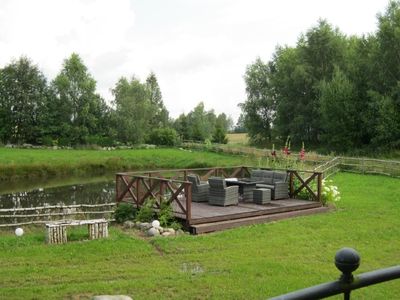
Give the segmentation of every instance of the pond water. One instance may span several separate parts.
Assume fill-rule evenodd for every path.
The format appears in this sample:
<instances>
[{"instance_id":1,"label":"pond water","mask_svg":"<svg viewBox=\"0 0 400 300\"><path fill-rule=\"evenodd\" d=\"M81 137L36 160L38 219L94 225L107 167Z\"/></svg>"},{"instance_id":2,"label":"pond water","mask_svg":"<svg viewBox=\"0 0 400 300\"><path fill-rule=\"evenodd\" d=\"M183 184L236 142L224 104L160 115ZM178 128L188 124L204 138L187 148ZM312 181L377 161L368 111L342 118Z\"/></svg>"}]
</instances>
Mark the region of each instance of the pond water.
<instances>
[{"instance_id":1,"label":"pond water","mask_svg":"<svg viewBox=\"0 0 400 300\"><path fill-rule=\"evenodd\" d=\"M115 202L115 182L112 176L94 178L87 179L79 178L70 178L66 179L26 181L10 182L0 182L0 209L13 208L22 208L43 206L56 205L94 204L99 204Z\"/></svg>"}]
</instances>

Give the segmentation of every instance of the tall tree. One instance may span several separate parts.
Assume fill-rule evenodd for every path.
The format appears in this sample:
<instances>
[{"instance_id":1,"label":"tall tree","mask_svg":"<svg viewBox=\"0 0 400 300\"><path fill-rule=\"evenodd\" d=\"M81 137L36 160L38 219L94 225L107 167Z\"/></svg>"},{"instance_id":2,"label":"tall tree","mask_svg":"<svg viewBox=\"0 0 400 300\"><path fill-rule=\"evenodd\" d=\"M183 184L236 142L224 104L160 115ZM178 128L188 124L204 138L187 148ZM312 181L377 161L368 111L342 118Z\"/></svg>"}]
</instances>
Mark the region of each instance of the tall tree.
<instances>
[{"instance_id":1,"label":"tall tree","mask_svg":"<svg viewBox=\"0 0 400 300\"><path fill-rule=\"evenodd\" d=\"M87 68L83 63L79 55L73 53L70 58L65 60L61 72L55 79L52 85L57 99L55 100L57 105L63 113L64 117L60 120L61 124L59 123L60 128L69 128L68 138L72 144L85 144L90 136L96 134L99 115L99 110L104 108L101 97L96 92L96 82L89 73Z\"/></svg>"},{"instance_id":2,"label":"tall tree","mask_svg":"<svg viewBox=\"0 0 400 300\"><path fill-rule=\"evenodd\" d=\"M146 80L146 86L148 90L151 104L153 105L153 115L150 121L151 126L154 128L164 127L168 125L169 119L169 115L168 111L164 105L162 97L161 89L160 88L155 73L151 72Z\"/></svg>"},{"instance_id":3,"label":"tall tree","mask_svg":"<svg viewBox=\"0 0 400 300\"><path fill-rule=\"evenodd\" d=\"M203 141L207 139L210 139L214 128L215 124L216 117L213 111L206 111L203 102L200 102L192 111L188 113L187 118L187 122L189 137L190 139L198 141Z\"/></svg>"},{"instance_id":4,"label":"tall tree","mask_svg":"<svg viewBox=\"0 0 400 300\"><path fill-rule=\"evenodd\" d=\"M275 115L275 103L273 94L273 90L270 83L271 77L271 72L268 64L263 63L261 59L257 58L255 62L247 67L244 78L246 86L247 99L241 106L244 118L244 122L253 143L258 144L265 144L266 142L271 140L272 134L271 128Z\"/></svg>"},{"instance_id":5,"label":"tall tree","mask_svg":"<svg viewBox=\"0 0 400 300\"><path fill-rule=\"evenodd\" d=\"M384 145L390 148L398 148L400 145L400 131L399 127L400 121L400 1L390 1L386 13L378 15L378 25L377 38L378 50L374 58L380 63L377 66L377 80L378 84L371 93L376 100L378 108L378 117L376 129L377 135L372 139L377 147Z\"/></svg>"},{"instance_id":6,"label":"tall tree","mask_svg":"<svg viewBox=\"0 0 400 300\"><path fill-rule=\"evenodd\" d=\"M3 142L20 143L40 143L42 119L46 100L49 95L48 88L45 77L35 65L26 57L22 57L18 60L13 62L0 70L0 138Z\"/></svg>"},{"instance_id":7,"label":"tall tree","mask_svg":"<svg viewBox=\"0 0 400 300\"><path fill-rule=\"evenodd\" d=\"M121 142L134 144L143 143L150 132L150 122L153 116L153 108L146 85L141 83L138 79L133 78L129 81L123 77L117 83L113 91L115 99L114 102L116 110L117 120L117 127L118 137Z\"/></svg>"},{"instance_id":8,"label":"tall tree","mask_svg":"<svg viewBox=\"0 0 400 300\"><path fill-rule=\"evenodd\" d=\"M321 98L321 113L323 128L322 141L329 149L340 152L352 150L353 147L359 147L361 142L360 131L358 130L361 123L361 114L358 114L357 103L356 99L357 95L354 85L350 82L344 73L338 68L337 68L331 81L323 81L320 86Z\"/></svg>"},{"instance_id":9,"label":"tall tree","mask_svg":"<svg viewBox=\"0 0 400 300\"><path fill-rule=\"evenodd\" d=\"M178 118L174 121L173 126L182 140L189 140L190 138L188 123L188 117L183 113L181 114L180 114Z\"/></svg>"}]
</instances>

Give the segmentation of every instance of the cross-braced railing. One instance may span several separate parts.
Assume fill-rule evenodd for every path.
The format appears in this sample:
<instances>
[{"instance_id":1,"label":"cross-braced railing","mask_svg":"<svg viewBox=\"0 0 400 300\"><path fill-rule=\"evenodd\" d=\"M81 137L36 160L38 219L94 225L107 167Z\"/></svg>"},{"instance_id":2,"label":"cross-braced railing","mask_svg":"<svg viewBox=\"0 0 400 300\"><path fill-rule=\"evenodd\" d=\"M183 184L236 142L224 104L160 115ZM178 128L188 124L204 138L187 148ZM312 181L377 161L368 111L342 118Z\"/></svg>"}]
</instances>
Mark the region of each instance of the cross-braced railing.
<instances>
[{"instance_id":1,"label":"cross-braced railing","mask_svg":"<svg viewBox=\"0 0 400 300\"><path fill-rule=\"evenodd\" d=\"M176 215L185 219L188 225L191 221L192 184L187 179L187 175L195 173L199 175L202 180L206 180L210 177L215 176L227 178L230 177L245 177L249 175L247 167L240 166L240 167L184 169L170 170L162 170L138 172L126 173L118 173L116 176L116 203L125 202L131 203L137 207L142 206L146 200L150 198L155 200L156 208L159 208L162 201L166 201L172 206L173 210Z\"/></svg>"},{"instance_id":2,"label":"cross-braced railing","mask_svg":"<svg viewBox=\"0 0 400 300\"><path fill-rule=\"evenodd\" d=\"M299 195L302 190L306 190L309 194L310 200L317 201L321 202L323 173L314 171L306 171L288 170L289 176L289 187L290 191L289 194L291 198L295 198ZM309 176L304 179L305 176ZM296 186L296 180L298 184Z\"/></svg>"}]
</instances>

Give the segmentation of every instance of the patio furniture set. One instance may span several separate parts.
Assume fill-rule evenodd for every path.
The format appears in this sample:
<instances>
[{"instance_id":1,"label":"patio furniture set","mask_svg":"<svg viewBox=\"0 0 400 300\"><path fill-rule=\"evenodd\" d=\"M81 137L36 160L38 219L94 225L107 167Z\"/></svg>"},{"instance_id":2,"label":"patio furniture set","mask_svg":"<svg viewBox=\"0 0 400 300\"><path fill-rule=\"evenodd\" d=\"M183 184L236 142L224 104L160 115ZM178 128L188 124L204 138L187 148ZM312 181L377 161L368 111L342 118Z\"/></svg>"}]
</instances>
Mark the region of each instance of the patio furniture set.
<instances>
[{"instance_id":1,"label":"patio furniture set","mask_svg":"<svg viewBox=\"0 0 400 300\"><path fill-rule=\"evenodd\" d=\"M241 201L243 202L250 201L259 204L264 204L268 203L272 200L285 199L289 198L288 191L288 177L287 172L264 170L252 170L249 178L232 178L210 177L207 182L201 182L199 176L196 174L187 175L187 179L192 183L192 202L207 202L211 205L223 206L236 205Z\"/></svg>"}]
</instances>

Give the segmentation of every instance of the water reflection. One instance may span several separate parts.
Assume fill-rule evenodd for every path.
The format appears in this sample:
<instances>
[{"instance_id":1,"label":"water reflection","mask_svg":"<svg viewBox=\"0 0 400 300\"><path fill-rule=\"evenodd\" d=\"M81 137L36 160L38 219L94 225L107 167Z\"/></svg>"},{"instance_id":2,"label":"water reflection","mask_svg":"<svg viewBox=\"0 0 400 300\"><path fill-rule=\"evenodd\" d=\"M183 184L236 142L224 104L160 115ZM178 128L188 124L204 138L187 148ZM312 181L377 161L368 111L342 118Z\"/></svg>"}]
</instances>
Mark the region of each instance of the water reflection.
<instances>
[{"instance_id":1,"label":"water reflection","mask_svg":"<svg viewBox=\"0 0 400 300\"><path fill-rule=\"evenodd\" d=\"M81 184L75 184L55 187L43 188L39 187L28 191L19 191L11 193L0 194L0 208L18 208L35 207L53 205L95 204L109 203L115 201L115 182L111 180L105 181Z\"/></svg>"}]
</instances>

